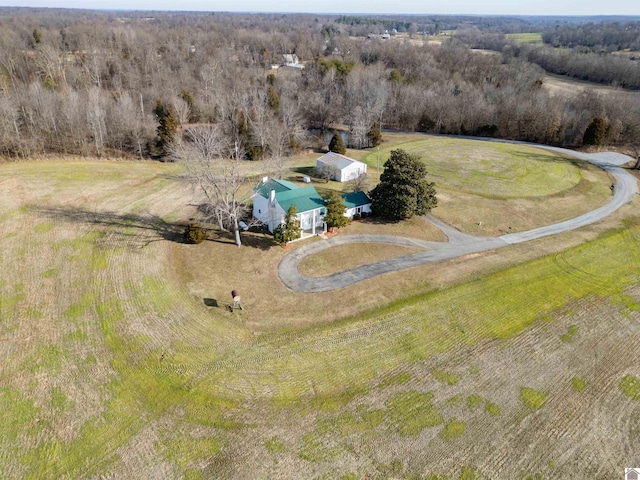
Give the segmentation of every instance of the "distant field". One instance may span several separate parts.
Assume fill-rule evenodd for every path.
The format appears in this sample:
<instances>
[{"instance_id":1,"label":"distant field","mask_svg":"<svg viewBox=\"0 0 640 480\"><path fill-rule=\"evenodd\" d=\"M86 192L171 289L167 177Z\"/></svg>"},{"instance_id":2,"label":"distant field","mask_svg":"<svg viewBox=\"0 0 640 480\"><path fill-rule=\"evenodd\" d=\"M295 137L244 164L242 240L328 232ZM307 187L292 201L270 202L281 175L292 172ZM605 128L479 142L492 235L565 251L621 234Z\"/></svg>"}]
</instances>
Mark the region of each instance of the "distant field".
<instances>
[{"instance_id":1,"label":"distant field","mask_svg":"<svg viewBox=\"0 0 640 480\"><path fill-rule=\"evenodd\" d=\"M534 44L543 42L542 38L542 34L538 32L533 32L529 33L513 33L505 35L507 39L513 40L520 43L530 43Z\"/></svg>"},{"instance_id":2,"label":"distant field","mask_svg":"<svg viewBox=\"0 0 640 480\"><path fill-rule=\"evenodd\" d=\"M627 49L620 51L612 52L612 55L615 55L624 57L628 57L634 59L640 59L640 51L636 51L628 49Z\"/></svg>"},{"instance_id":3,"label":"distant field","mask_svg":"<svg viewBox=\"0 0 640 480\"><path fill-rule=\"evenodd\" d=\"M226 479L442 478L615 478L622 465L632 465L639 422L636 384L640 374L640 355L628 347L640 342L640 223L634 216L637 201L606 222L566 235L453 261L392 273L337 292L313 295L290 292L277 278L277 263L287 252L262 234L243 234L244 246L238 249L224 233L211 232L211 240L197 246L179 243L180 224L193 214L193 195L181 181L181 165L147 162L82 160L0 163L0 359L3 364L0 403L0 470L6 479L103 478ZM598 203L599 173L537 150L495 149L483 142L456 145L442 142L443 160L455 159L468 178L456 179L452 165L442 169L442 191L470 196L466 211L477 208L494 182L511 182L516 190L544 189L550 211L580 193L586 208ZM441 234L417 218L413 222L381 226L380 230L442 240ZM422 136L385 135L386 142L432 151L441 148ZM245 309L231 313L227 308L233 288L239 288ZM375 231L376 223L356 222L347 229L367 233ZM336 266L326 256L310 267L326 273ZM546 164L555 187L542 183L539 166ZM357 252L336 252L346 267ZM370 250L371 257L389 256L387 249ZM491 198L497 208L514 200ZM533 157L530 172L519 155ZM497 166L483 163L482 148ZM431 155L432 171L440 163Z\"/></svg>"},{"instance_id":4,"label":"distant field","mask_svg":"<svg viewBox=\"0 0 640 480\"><path fill-rule=\"evenodd\" d=\"M591 90L599 94L629 96L636 99L640 97L640 91L627 90L572 78L564 75L557 75L549 73L545 73L543 83L543 87L547 89L552 93L567 96L573 96L587 90Z\"/></svg>"}]
</instances>

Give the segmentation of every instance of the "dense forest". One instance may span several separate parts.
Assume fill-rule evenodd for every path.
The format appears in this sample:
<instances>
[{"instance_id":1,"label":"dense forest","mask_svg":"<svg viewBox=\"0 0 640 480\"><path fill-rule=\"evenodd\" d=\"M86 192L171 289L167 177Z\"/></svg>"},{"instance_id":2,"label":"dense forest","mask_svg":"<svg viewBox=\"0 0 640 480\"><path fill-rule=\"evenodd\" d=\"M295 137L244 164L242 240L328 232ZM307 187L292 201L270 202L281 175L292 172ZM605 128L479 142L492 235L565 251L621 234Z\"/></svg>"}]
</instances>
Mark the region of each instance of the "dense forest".
<instances>
[{"instance_id":1,"label":"dense forest","mask_svg":"<svg viewBox=\"0 0 640 480\"><path fill-rule=\"evenodd\" d=\"M560 31L553 42L571 42L569 32L586 42L603 43L617 27L608 24L596 40L587 39L574 19L540 18L419 17L375 18L313 15L131 12L127 13L3 8L0 17L0 155L24 157L48 152L106 156L164 156L172 137L188 124L215 123L229 140L225 155L256 159L267 156L280 157L304 147L321 145L317 133L339 128L348 132L348 144L357 148L371 146L371 130L377 128L452 134L490 136L574 147L591 142L584 134L595 121L605 129L597 143L621 146L634 144L640 136L640 97L613 94L600 95L592 91L556 97L543 87L545 70L632 88L640 88L640 62L595 51L555 50L550 46L524 46L505 39L504 32L547 28ZM454 29L458 32L440 43L430 40L430 35ZM619 36L618 44L633 46L632 34ZM394 27L393 36L385 41L377 35ZM496 50L495 54L478 53L471 46ZM586 76L575 72L580 68L592 72Z\"/></svg>"}]
</instances>

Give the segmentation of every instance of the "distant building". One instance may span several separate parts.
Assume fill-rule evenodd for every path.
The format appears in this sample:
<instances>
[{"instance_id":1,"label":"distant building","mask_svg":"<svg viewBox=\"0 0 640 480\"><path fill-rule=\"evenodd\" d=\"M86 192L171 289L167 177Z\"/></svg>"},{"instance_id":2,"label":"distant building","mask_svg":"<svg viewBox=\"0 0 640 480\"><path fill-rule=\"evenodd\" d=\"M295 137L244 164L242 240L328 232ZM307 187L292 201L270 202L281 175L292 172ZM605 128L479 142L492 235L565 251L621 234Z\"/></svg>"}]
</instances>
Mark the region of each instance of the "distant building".
<instances>
[{"instance_id":1,"label":"distant building","mask_svg":"<svg viewBox=\"0 0 640 480\"><path fill-rule=\"evenodd\" d=\"M328 152L317 159L317 169L328 169L331 173L331 179L341 182L345 182L354 179L367 172L367 164L333 152Z\"/></svg>"},{"instance_id":2,"label":"distant building","mask_svg":"<svg viewBox=\"0 0 640 480\"><path fill-rule=\"evenodd\" d=\"M295 69L304 69L304 65L300 63L299 59L296 54L283 54L283 64L282 66Z\"/></svg>"}]
</instances>

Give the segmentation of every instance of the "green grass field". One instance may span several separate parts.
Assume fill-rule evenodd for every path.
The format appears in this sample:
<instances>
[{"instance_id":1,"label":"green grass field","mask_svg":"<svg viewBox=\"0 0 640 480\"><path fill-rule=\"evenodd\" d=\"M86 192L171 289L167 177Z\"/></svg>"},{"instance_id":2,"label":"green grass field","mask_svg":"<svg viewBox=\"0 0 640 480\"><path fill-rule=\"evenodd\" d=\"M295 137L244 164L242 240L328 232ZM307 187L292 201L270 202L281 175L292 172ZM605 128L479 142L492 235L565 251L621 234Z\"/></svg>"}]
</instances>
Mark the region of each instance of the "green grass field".
<instances>
[{"instance_id":1,"label":"green grass field","mask_svg":"<svg viewBox=\"0 0 640 480\"><path fill-rule=\"evenodd\" d=\"M0 277L0 355L3 365L0 393L0 468L3 478L396 478L518 478L524 474L557 478L576 473L607 478L629 461L636 419L638 364L626 347L640 340L638 269L640 265L640 222L631 217L615 229L600 227L585 244L550 252L547 243L528 246L539 251L533 260L490 263L472 278L462 276L441 289L419 281L421 269L368 281L340 292L314 295L289 292L274 275L284 249L265 247L261 236L239 249L220 237L196 247L175 242L180 232L172 223L192 215L190 190L179 182L180 165L145 162L80 161L0 163L0 269L8 274ZM412 146L420 151L467 152L458 160L470 175L458 180L451 165L441 179L481 199L498 176L519 191L549 199L576 188L587 175L595 186L599 176L538 149L490 148L496 165L481 158L485 142L435 145L421 141ZM224 307L230 283L242 280L246 311L231 313ZM584 464L581 451L593 456L596 471ZM433 154L429 159L433 170L440 162ZM387 282L396 278L404 293Z\"/></svg>"},{"instance_id":2,"label":"green grass field","mask_svg":"<svg viewBox=\"0 0 640 480\"><path fill-rule=\"evenodd\" d=\"M513 40L520 43L531 43L535 44L539 43L543 43L542 34L538 32L533 32L529 33L514 33L505 35L507 39Z\"/></svg>"},{"instance_id":3,"label":"green grass field","mask_svg":"<svg viewBox=\"0 0 640 480\"><path fill-rule=\"evenodd\" d=\"M538 148L502 143L487 142L441 137L422 137L424 138L380 149L380 172L392 149L401 148L420 157L425 164L432 180L437 186L479 195L503 199L521 197L549 196L577 186L581 178L580 170L564 156ZM378 152L371 152L361 160L368 164L370 169L378 169Z\"/></svg>"},{"instance_id":4,"label":"green grass field","mask_svg":"<svg viewBox=\"0 0 640 480\"><path fill-rule=\"evenodd\" d=\"M570 159L560 154L539 148L514 144L413 134L385 134L386 140L379 151L372 150L361 158L375 179L378 171L382 171L392 149L401 148L420 157L427 167L428 179L436 183L439 205L433 213L460 229L473 234L494 236L512 231L523 231L573 218L610 200L610 179L606 173L589 164ZM556 200L556 209L544 208L550 199ZM473 211L469 212L469 205L474 205Z\"/></svg>"}]
</instances>

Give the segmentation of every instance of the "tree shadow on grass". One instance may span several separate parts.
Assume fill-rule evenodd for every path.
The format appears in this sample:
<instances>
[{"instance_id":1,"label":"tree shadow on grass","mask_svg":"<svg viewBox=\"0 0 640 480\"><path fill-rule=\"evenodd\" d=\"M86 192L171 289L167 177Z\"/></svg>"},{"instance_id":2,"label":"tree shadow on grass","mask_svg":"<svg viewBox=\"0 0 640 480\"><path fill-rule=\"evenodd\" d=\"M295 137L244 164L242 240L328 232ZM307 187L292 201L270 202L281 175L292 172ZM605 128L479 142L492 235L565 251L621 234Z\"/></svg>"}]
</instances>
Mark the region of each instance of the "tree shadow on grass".
<instances>
[{"instance_id":1,"label":"tree shadow on grass","mask_svg":"<svg viewBox=\"0 0 640 480\"><path fill-rule=\"evenodd\" d=\"M257 228L253 227L246 231L242 231L240 234L242 247L248 247L266 251L270 249L276 245L273 235L261 231ZM216 231L217 237L216 239L211 238L212 241L223 243L228 243L235 244L234 236L232 232L222 232L218 230Z\"/></svg>"},{"instance_id":2,"label":"tree shadow on grass","mask_svg":"<svg viewBox=\"0 0 640 480\"><path fill-rule=\"evenodd\" d=\"M293 169L293 171L299 174L307 176L314 177L314 173L316 172L316 167L312 166L301 166Z\"/></svg>"},{"instance_id":3,"label":"tree shadow on grass","mask_svg":"<svg viewBox=\"0 0 640 480\"><path fill-rule=\"evenodd\" d=\"M56 221L64 221L71 223L90 225L103 228L108 239L131 246L144 247L154 242L164 240L184 244L183 233L189 221L169 223L158 216L149 213L141 214L128 213L124 214L105 211L92 211L83 209L66 207L49 207L33 206L29 210L38 214ZM267 250L274 245L273 236L256 231L241 232L242 245ZM209 241L226 244L235 244L233 233L204 227Z\"/></svg>"},{"instance_id":4,"label":"tree shadow on grass","mask_svg":"<svg viewBox=\"0 0 640 480\"><path fill-rule=\"evenodd\" d=\"M103 227L109 238L116 238L126 243L143 247L155 241L166 240L178 243L183 243L182 233L185 227L185 223L168 223L159 216L151 214L139 214L129 213L123 214L105 211L92 211L78 208L60 207L50 207L32 206L31 211L56 221L64 221L70 223L90 225L97 227ZM146 235L140 234L146 231Z\"/></svg>"}]
</instances>

